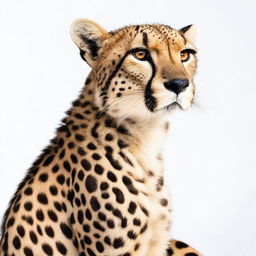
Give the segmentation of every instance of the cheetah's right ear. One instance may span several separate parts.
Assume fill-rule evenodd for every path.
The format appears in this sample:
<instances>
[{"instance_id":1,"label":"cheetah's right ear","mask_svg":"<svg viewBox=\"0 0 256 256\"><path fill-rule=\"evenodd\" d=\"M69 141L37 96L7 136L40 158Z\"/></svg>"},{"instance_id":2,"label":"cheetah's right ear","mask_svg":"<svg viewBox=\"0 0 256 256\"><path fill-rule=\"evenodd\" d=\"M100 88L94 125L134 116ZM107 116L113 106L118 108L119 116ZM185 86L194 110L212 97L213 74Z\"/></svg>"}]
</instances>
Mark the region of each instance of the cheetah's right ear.
<instances>
[{"instance_id":1,"label":"cheetah's right ear","mask_svg":"<svg viewBox=\"0 0 256 256\"><path fill-rule=\"evenodd\" d=\"M102 42L109 36L109 33L96 23L90 20L86 19L77 19L72 23L70 31L71 37L72 39L79 48L80 50L80 54L83 60L84 60L91 66L92 66L99 56L99 51L101 47Z\"/></svg>"}]
</instances>

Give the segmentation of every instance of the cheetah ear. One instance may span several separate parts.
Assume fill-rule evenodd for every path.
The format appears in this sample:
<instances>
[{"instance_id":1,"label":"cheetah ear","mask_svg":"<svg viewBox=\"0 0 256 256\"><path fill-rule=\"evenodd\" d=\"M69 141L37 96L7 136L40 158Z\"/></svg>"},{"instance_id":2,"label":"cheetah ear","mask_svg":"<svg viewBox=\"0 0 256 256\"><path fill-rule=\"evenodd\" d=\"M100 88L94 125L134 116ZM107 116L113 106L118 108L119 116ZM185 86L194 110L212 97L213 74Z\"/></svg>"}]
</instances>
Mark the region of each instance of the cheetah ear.
<instances>
[{"instance_id":1,"label":"cheetah ear","mask_svg":"<svg viewBox=\"0 0 256 256\"><path fill-rule=\"evenodd\" d=\"M192 42L194 41L196 36L195 25L189 25L187 26L186 26L180 29L179 31L187 40Z\"/></svg>"},{"instance_id":2,"label":"cheetah ear","mask_svg":"<svg viewBox=\"0 0 256 256\"><path fill-rule=\"evenodd\" d=\"M70 31L71 37L72 39L79 48L80 50L80 54L83 60L85 60L92 67L99 56L99 51L101 47L102 43L109 35L107 31L106 31L100 26L96 23L90 20L86 19L77 19L72 23Z\"/></svg>"}]
</instances>

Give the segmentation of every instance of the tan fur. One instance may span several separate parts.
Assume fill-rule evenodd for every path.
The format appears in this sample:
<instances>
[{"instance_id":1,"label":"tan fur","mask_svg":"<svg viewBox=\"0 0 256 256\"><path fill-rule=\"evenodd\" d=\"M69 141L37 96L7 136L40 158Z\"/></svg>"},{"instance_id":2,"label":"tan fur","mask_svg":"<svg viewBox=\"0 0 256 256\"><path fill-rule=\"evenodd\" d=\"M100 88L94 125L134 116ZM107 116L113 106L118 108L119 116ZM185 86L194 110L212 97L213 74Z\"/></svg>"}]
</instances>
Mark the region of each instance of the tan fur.
<instances>
[{"instance_id":1,"label":"tan fur","mask_svg":"<svg viewBox=\"0 0 256 256\"><path fill-rule=\"evenodd\" d=\"M181 63L180 52L188 47L193 48L192 43L186 38L186 34L164 25L152 25L130 26L109 33L92 21L80 19L72 24L71 33L72 38L79 48L83 59L91 66L92 70L79 97L74 103L49 146L33 165L20 185L11 201L3 222L0 246L1 250L0 256L23 255L30 256L37 255L122 256L185 255L193 251L192 247L179 248L174 240L169 243L169 234L171 223L171 208L163 171L162 150L168 128L166 121L167 114L174 108L186 109L192 105L195 88L193 82L196 64L196 59L193 53L187 63ZM171 79L188 79L187 87L178 94L164 86ZM136 59L133 50L142 48L147 54L145 60Z\"/></svg>"}]
</instances>

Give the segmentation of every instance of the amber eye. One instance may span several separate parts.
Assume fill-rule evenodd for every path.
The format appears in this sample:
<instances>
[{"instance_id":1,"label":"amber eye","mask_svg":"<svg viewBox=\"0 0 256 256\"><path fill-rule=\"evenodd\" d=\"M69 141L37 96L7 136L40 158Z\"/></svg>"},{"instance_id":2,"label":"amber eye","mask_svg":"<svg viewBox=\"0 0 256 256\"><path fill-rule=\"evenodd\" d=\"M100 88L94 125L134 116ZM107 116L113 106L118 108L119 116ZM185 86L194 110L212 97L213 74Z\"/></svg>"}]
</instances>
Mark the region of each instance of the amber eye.
<instances>
[{"instance_id":1,"label":"amber eye","mask_svg":"<svg viewBox=\"0 0 256 256\"><path fill-rule=\"evenodd\" d=\"M181 51L180 53L181 61L184 62L188 61L190 58L190 53L187 51Z\"/></svg>"},{"instance_id":2,"label":"amber eye","mask_svg":"<svg viewBox=\"0 0 256 256\"><path fill-rule=\"evenodd\" d=\"M134 51L133 52L133 56L138 59L141 60L145 60L147 56L147 52L144 50L136 50Z\"/></svg>"},{"instance_id":3,"label":"amber eye","mask_svg":"<svg viewBox=\"0 0 256 256\"><path fill-rule=\"evenodd\" d=\"M197 52L193 49L185 49L180 52L181 61L184 62L188 61L190 59L191 55L195 55Z\"/></svg>"}]
</instances>

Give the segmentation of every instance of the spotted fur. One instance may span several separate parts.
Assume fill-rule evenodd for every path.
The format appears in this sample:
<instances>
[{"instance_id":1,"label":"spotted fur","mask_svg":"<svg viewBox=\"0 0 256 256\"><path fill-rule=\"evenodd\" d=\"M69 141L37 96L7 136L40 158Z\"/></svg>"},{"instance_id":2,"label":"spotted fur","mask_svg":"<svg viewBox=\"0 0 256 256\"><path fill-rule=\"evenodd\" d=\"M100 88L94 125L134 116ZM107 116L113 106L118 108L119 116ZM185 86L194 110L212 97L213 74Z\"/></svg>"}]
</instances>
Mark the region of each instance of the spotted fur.
<instances>
[{"instance_id":1,"label":"spotted fur","mask_svg":"<svg viewBox=\"0 0 256 256\"><path fill-rule=\"evenodd\" d=\"M81 57L91 66L92 70L78 99L73 104L49 145L32 165L11 200L2 222L2 235L0 245L0 256L23 255L27 256L46 255L132 256L173 255L194 256L200 254L184 243L173 240L169 243L170 215L171 211L169 198L164 181L161 151L168 127L166 115L175 108L186 109L192 104L194 93L193 77L196 65L195 49L191 37L191 28L187 27L179 30L161 24L131 26L108 32L92 21L80 19L74 22L71 28L71 36L79 48ZM181 53L190 50L186 63L181 61ZM142 60L137 57L144 56Z\"/></svg>"}]
</instances>

